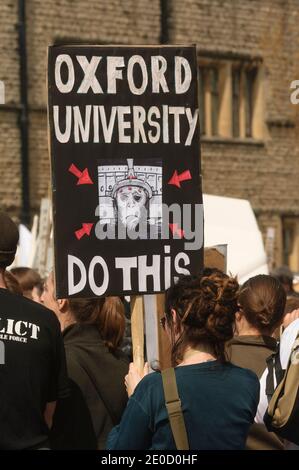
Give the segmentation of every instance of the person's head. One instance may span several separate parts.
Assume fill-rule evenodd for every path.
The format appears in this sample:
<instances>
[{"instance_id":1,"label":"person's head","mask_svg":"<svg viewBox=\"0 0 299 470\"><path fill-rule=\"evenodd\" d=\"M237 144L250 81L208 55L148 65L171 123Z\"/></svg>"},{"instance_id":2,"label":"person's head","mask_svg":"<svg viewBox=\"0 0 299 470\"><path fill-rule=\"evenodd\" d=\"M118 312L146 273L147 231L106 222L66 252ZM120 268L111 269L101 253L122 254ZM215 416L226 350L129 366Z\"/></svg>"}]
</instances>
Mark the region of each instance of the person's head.
<instances>
[{"instance_id":1,"label":"person's head","mask_svg":"<svg viewBox=\"0 0 299 470\"><path fill-rule=\"evenodd\" d=\"M290 313L295 310L298 309L299 309L299 297L290 297L288 298L287 298L284 311L284 314Z\"/></svg>"},{"instance_id":2,"label":"person's head","mask_svg":"<svg viewBox=\"0 0 299 470\"><path fill-rule=\"evenodd\" d=\"M236 330L240 333L251 328L256 330L257 334L264 335L272 335L277 326L279 326L283 317L286 300L286 294L280 282L274 277L267 275L258 275L251 278L245 282L240 290L238 302L239 304L239 309L236 315Z\"/></svg>"},{"instance_id":3,"label":"person's head","mask_svg":"<svg viewBox=\"0 0 299 470\"><path fill-rule=\"evenodd\" d=\"M4 276L4 282L6 286L7 289L14 294L23 295L23 291L17 279L10 271L6 270L5 269Z\"/></svg>"},{"instance_id":4,"label":"person's head","mask_svg":"<svg viewBox=\"0 0 299 470\"><path fill-rule=\"evenodd\" d=\"M177 365L182 361L186 348L202 348L211 352L219 361L225 361L225 343L232 338L234 321L237 305L238 283L236 279L228 276L215 268L206 275L198 276L185 276L180 278L177 283L167 290L165 301L165 328L171 343L172 364Z\"/></svg>"},{"instance_id":5,"label":"person's head","mask_svg":"<svg viewBox=\"0 0 299 470\"><path fill-rule=\"evenodd\" d=\"M56 299L55 289L54 282L54 277L53 272L50 272L46 279L45 280L43 287L43 291L41 295L41 301L46 307L54 312L60 321L59 315L60 316L61 299Z\"/></svg>"},{"instance_id":6,"label":"person's head","mask_svg":"<svg viewBox=\"0 0 299 470\"><path fill-rule=\"evenodd\" d=\"M12 274L16 277L23 291L24 296L33 300L40 302L40 297L42 293L42 280L40 276L37 271L31 268L25 267L15 267L10 270Z\"/></svg>"},{"instance_id":7,"label":"person's head","mask_svg":"<svg viewBox=\"0 0 299 470\"><path fill-rule=\"evenodd\" d=\"M82 325L96 325L104 342L110 351L114 352L120 345L124 336L125 326L125 316L124 305L119 297L94 298L88 299L75 298L63 299L56 299L53 274L52 271L44 283L44 290L41 299L43 304L48 308L54 311L61 325L61 330L74 323Z\"/></svg>"},{"instance_id":8,"label":"person's head","mask_svg":"<svg viewBox=\"0 0 299 470\"><path fill-rule=\"evenodd\" d=\"M293 292L293 274L289 267L284 265L273 270L271 274L271 275L279 281L280 281L287 294Z\"/></svg>"},{"instance_id":9,"label":"person's head","mask_svg":"<svg viewBox=\"0 0 299 470\"><path fill-rule=\"evenodd\" d=\"M6 214L4 212L0 212L0 272L3 274L6 268L11 265L14 260L15 255L19 238L18 228L11 218Z\"/></svg>"},{"instance_id":10,"label":"person's head","mask_svg":"<svg viewBox=\"0 0 299 470\"><path fill-rule=\"evenodd\" d=\"M97 326L103 340L110 351L114 351L119 348L123 339L125 328L125 311L124 306L119 297L107 297L105 298L93 298L89 299L71 298L67 300L71 314L75 322L79 324L89 324Z\"/></svg>"}]
</instances>

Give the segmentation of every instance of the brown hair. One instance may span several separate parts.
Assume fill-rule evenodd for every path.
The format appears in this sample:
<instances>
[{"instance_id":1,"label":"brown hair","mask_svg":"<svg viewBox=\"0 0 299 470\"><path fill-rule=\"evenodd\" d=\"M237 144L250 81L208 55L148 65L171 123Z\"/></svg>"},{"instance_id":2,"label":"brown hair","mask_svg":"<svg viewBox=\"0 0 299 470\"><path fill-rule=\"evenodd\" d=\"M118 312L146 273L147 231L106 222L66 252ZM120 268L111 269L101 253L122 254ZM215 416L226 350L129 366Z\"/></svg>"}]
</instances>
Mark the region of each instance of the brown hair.
<instances>
[{"instance_id":1,"label":"brown hair","mask_svg":"<svg viewBox=\"0 0 299 470\"><path fill-rule=\"evenodd\" d=\"M267 335L271 335L275 329L280 323L283 317L286 300L286 295L282 285L278 280L271 276L267 275L258 275L245 282L240 291L239 298L239 303L243 313L248 323L255 328L262 334Z\"/></svg>"},{"instance_id":2,"label":"brown hair","mask_svg":"<svg viewBox=\"0 0 299 470\"><path fill-rule=\"evenodd\" d=\"M23 292L21 287L16 277L10 272L6 270L4 272L4 281L6 286L9 291L15 294L22 295L23 295Z\"/></svg>"},{"instance_id":3,"label":"brown hair","mask_svg":"<svg viewBox=\"0 0 299 470\"><path fill-rule=\"evenodd\" d=\"M228 276L217 269L207 270L201 277L189 276L184 276L173 286L167 290L166 295L165 308L167 325L170 329L172 350L171 352L173 365L177 365L183 358L184 352L188 346L195 347L200 344L205 345L210 349L217 359L223 362L226 360L225 353L225 344L233 335L233 327L235 316L237 309L237 297L239 285L236 279ZM174 336L175 332L171 312L172 309L176 310L178 325L180 332L179 338L175 341Z\"/></svg>"},{"instance_id":4,"label":"brown hair","mask_svg":"<svg viewBox=\"0 0 299 470\"><path fill-rule=\"evenodd\" d=\"M68 299L70 309L75 320L80 324L89 324L96 325L100 332L102 338L105 344L111 352L115 352L120 345L124 336L125 326L125 318L124 305L119 297L107 297L105 298L94 298L90 299L72 298Z\"/></svg>"},{"instance_id":5,"label":"brown hair","mask_svg":"<svg viewBox=\"0 0 299 470\"><path fill-rule=\"evenodd\" d=\"M24 267L17 267L10 270L12 274L16 277L23 291L24 296L32 298L32 291L34 287L37 287L42 294L42 280L38 272L32 268Z\"/></svg>"}]
</instances>

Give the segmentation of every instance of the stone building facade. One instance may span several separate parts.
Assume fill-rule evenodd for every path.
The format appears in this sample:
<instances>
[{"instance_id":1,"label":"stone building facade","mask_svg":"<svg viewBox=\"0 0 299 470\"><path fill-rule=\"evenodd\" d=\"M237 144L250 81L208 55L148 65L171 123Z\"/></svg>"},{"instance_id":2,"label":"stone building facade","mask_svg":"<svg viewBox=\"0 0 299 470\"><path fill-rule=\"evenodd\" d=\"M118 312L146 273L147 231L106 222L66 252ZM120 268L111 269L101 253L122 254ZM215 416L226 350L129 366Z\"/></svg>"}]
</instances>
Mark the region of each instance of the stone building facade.
<instances>
[{"instance_id":1,"label":"stone building facade","mask_svg":"<svg viewBox=\"0 0 299 470\"><path fill-rule=\"evenodd\" d=\"M46 81L47 46L54 43L157 44L162 40L171 43L196 43L198 47L202 128L202 157L203 189L205 193L249 199L255 211L267 245L276 265L287 261L293 269L299 271L299 193L297 189L299 178L299 107L290 103L290 83L299 77L299 0L150 0L25 0L26 51L23 55L27 67L29 189L31 214L39 208L40 199L48 193L50 185L49 161L47 148ZM19 218L24 200L24 184L22 187L22 148L21 129L24 107L21 84L20 37L20 0L2 0L0 4L0 79L5 85L5 104L0 104L0 164L1 170L0 205Z\"/></svg>"}]
</instances>

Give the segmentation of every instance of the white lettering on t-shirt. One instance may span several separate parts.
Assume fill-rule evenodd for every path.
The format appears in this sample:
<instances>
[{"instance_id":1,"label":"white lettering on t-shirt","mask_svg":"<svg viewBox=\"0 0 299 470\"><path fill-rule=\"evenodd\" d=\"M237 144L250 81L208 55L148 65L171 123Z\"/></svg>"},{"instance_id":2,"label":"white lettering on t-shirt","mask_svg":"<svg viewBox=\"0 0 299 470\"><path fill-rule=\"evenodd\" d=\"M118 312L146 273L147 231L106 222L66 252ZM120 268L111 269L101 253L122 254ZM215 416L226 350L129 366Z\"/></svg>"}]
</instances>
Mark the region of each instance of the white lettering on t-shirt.
<instances>
[{"instance_id":1,"label":"white lettering on t-shirt","mask_svg":"<svg viewBox=\"0 0 299 470\"><path fill-rule=\"evenodd\" d=\"M40 332L40 327L36 324L21 320L17 320L11 319L0 318L0 339L7 340L17 341L26 343L28 339L32 339L37 340Z\"/></svg>"}]
</instances>

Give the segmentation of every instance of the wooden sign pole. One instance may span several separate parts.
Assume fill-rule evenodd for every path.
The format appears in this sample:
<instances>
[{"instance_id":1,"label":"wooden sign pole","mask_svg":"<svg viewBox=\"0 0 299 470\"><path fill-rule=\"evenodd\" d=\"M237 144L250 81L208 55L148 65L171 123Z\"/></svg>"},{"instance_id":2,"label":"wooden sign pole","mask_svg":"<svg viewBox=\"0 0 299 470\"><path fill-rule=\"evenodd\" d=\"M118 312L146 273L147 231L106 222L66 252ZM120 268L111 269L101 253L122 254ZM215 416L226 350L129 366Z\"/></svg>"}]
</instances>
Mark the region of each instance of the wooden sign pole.
<instances>
[{"instance_id":1,"label":"wooden sign pole","mask_svg":"<svg viewBox=\"0 0 299 470\"><path fill-rule=\"evenodd\" d=\"M158 330L159 359L161 370L171 367L171 359L170 342L168 337L166 333L161 326ZM161 293L156 295L157 312L157 316L159 323L161 318L165 315L165 293Z\"/></svg>"},{"instance_id":2,"label":"wooden sign pole","mask_svg":"<svg viewBox=\"0 0 299 470\"><path fill-rule=\"evenodd\" d=\"M131 298L131 331L132 337L133 357L133 361L138 370L140 374L143 374L144 364L144 309L143 296L139 295Z\"/></svg>"}]
</instances>

